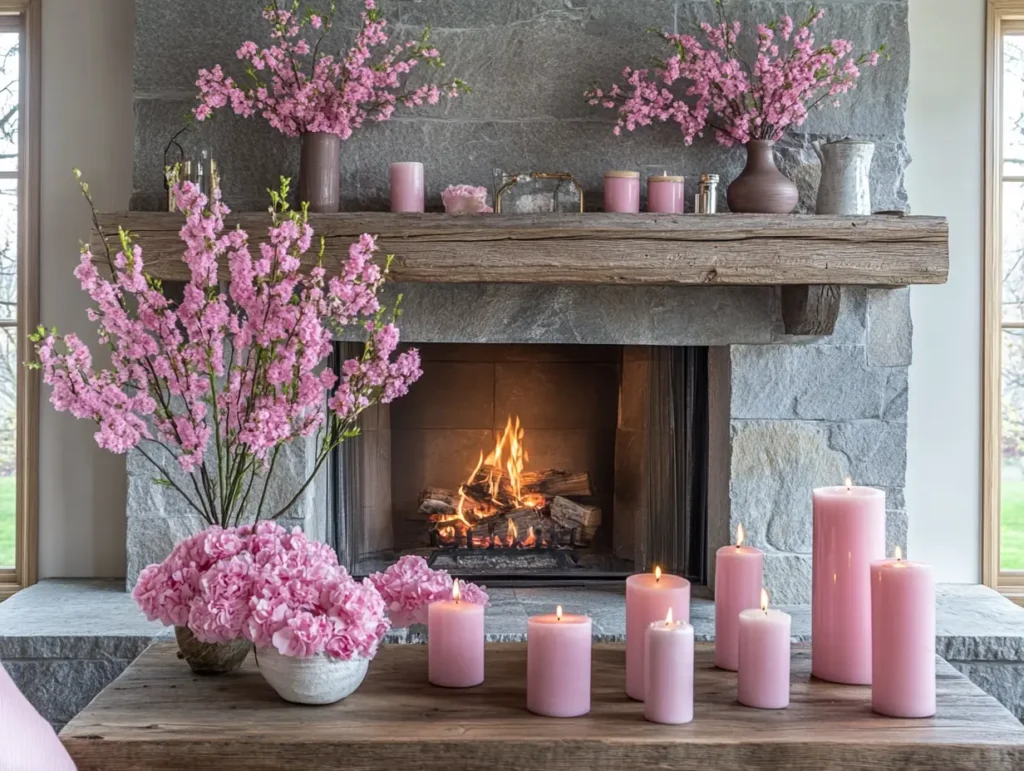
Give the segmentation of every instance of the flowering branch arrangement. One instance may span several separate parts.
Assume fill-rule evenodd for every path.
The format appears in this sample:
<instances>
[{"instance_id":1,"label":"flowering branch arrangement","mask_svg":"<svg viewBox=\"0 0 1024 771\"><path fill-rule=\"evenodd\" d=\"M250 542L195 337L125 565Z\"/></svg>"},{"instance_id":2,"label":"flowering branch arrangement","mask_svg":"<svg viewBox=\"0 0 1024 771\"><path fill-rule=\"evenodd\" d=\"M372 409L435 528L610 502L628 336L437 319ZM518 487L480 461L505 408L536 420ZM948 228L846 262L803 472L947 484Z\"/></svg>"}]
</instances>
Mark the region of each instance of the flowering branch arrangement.
<instances>
[{"instance_id":1,"label":"flowering branch arrangement","mask_svg":"<svg viewBox=\"0 0 1024 771\"><path fill-rule=\"evenodd\" d=\"M271 46L261 47L249 40L237 50L237 57L247 63L244 86L225 74L220 65L198 71L199 105L193 109L195 117L202 122L215 110L229 105L235 114L249 118L258 112L276 129L290 138L315 131L337 135L345 141L368 120L388 121L398 105L410 107L438 103L442 96L451 98L469 89L465 83L457 78L441 84L426 84L407 90L402 90L407 77L420 63L437 69L445 66L437 49L430 44L428 28L419 39L391 44L386 22L373 0L365 0L361 27L350 50L336 56L321 50L335 15L335 0L326 13L319 13L295 0L286 9L275 0L262 12L270 27Z\"/></svg>"},{"instance_id":2,"label":"flowering branch arrangement","mask_svg":"<svg viewBox=\"0 0 1024 771\"><path fill-rule=\"evenodd\" d=\"M837 38L824 45L816 45L812 27L824 17L824 11L812 6L806 19L796 24L789 15L767 24L757 25L751 60L740 53L741 23L727 21L722 0L714 0L718 15L717 24L701 23L702 39L692 34L661 34L674 50L673 56L649 69L624 69L625 84L616 84L607 89L596 87L584 94L590 104L616 110L619 117L614 134L659 122L677 123L688 145L710 125L718 142L726 146L756 140L778 141L789 127L802 125L812 108L820 108L829 103L839 107L838 97L854 88L863 66L875 66L886 53L885 45L852 59L853 44Z\"/></svg>"},{"instance_id":3,"label":"flowering branch arrangement","mask_svg":"<svg viewBox=\"0 0 1024 771\"><path fill-rule=\"evenodd\" d=\"M451 600L453 595L453 579L445 570L432 570L424 557L406 554L384 571L372 574L367 579L383 597L393 628L405 628L415 624L426 624L429 605L434 602ZM472 583L460 581L460 601L487 606L489 599L485 589Z\"/></svg>"},{"instance_id":4,"label":"flowering branch arrangement","mask_svg":"<svg viewBox=\"0 0 1024 771\"><path fill-rule=\"evenodd\" d=\"M374 263L375 238L365 234L349 248L348 259L328 278L321 242L314 266L305 274L300 270L314 240L305 209L296 212L287 205L288 181L282 180L281 190L272 192L268 237L253 254L245 230L225 231L224 218L229 212L216 190L209 201L192 182L176 183L172 192L185 221L180 233L190 278L178 303L167 297L160 281L146 274L142 249L128 232L120 229L120 249L115 254L103 238L108 279L99 273L96 256L85 246L75 275L94 303L87 316L98 325L99 341L110 349L110 367L96 370L89 348L78 336L41 328L32 336L44 381L52 387L51 402L57 410L96 422L98 446L119 454L134 448L154 467L159 483L175 489L206 524L227 527L253 515L263 518L269 483L282 447L293 439L315 437L316 453L312 472L282 507L265 514L274 519L286 513L313 480L335 447L358 434L357 418L366 407L400 398L422 374L416 350L398 354L397 306L388 313L377 298L388 268ZM339 376L327 365L334 336L351 323L365 327L368 337L362 356L342 362ZM230 279L225 292L220 289L219 264L226 261ZM83 194L93 207L88 187L76 171ZM183 474L169 472L166 458L171 458ZM101 230L93 206L94 227Z\"/></svg>"},{"instance_id":5,"label":"flowering branch arrangement","mask_svg":"<svg viewBox=\"0 0 1024 771\"><path fill-rule=\"evenodd\" d=\"M367 578L357 583L338 562L335 553L325 544L308 540L298 528L290 532L270 521L255 525L224 529L214 526L179 543L163 563L148 566L141 574L132 596L149 619L169 625L186 626L203 643L225 643L245 638L261 649L272 647L285 656L308 658L322 653L333 659L373 658L389 626L383 599Z\"/></svg>"}]
</instances>

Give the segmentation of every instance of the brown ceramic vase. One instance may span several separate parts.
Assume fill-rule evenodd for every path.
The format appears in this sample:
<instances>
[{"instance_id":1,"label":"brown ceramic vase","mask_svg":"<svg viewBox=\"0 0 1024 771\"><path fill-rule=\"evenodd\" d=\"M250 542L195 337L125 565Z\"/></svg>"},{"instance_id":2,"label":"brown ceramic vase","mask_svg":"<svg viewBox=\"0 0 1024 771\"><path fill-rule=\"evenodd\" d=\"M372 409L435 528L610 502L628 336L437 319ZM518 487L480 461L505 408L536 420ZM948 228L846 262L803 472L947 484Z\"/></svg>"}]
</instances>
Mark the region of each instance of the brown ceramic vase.
<instances>
[{"instance_id":1,"label":"brown ceramic vase","mask_svg":"<svg viewBox=\"0 0 1024 771\"><path fill-rule=\"evenodd\" d=\"M239 669L252 647L249 641L241 639L224 644L206 643L197 640L187 627L175 626L175 635L179 650L179 657L187 662L194 673L201 674L223 674Z\"/></svg>"},{"instance_id":2,"label":"brown ceramic vase","mask_svg":"<svg viewBox=\"0 0 1024 771\"><path fill-rule=\"evenodd\" d=\"M727 199L730 211L737 213L755 213L788 214L793 212L797 207L799 195L797 186L779 170L775 164L773 149L774 142L767 140L751 140L745 145L747 152L747 163L740 175L727 188Z\"/></svg>"},{"instance_id":3,"label":"brown ceramic vase","mask_svg":"<svg viewBox=\"0 0 1024 771\"><path fill-rule=\"evenodd\" d=\"M335 213L339 211L340 195L340 153L341 139L337 135L319 132L302 134L301 139L299 186L299 195L300 203L305 202L309 204L309 211L317 213Z\"/></svg>"}]
</instances>

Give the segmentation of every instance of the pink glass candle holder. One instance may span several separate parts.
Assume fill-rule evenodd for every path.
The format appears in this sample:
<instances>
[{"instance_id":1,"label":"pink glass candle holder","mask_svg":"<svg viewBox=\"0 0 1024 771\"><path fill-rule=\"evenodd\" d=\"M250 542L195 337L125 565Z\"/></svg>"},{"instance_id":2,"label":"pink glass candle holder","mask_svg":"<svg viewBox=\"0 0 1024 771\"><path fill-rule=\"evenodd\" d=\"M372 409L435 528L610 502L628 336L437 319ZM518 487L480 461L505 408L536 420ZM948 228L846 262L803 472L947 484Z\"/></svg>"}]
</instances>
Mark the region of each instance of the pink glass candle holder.
<instances>
[{"instance_id":1,"label":"pink glass candle holder","mask_svg":"<svg viewBox=\"0 0 1024 771\"><path fill-rule=\"evenodd\" d=\"M685 181L683 176L658 175L648 177L647 195L648 199L647 211L653 213L675 213L680 214L684 212L685 200Z\"/></svg>"},{"instance_id":2,"label":"pink glass candle holder","mask_svg":"<svg viewBox=\"0 0 1024 771\"><path fill-rule=\"evenodd\" d=\"M872 681L871 591L870 564L885 557L885 493L880 489L848 485L813 490L812 634L812 674L820 679L835 683L869 685Z\"/></svg>"},{"instance_id":3,"label":"pink glass candle holder","mask_svg":"<svg viewBox=\"0 0 1024 771\"><path fill-rule=\"evenodd\" d=\"M453 600L434 602L428 608L428 681L434 685L452 688L465 688L481 684L484 679L484 607L475 603L461 602L459 595L459 580L453 583Z\"/></svg>"},{"instance_id":4,"label":"pink glass candle holder","mask_svg":"<svg viewBox=\"0 0 1024 771\"><path fill-rule=\"evenodd\" d=\"M791 615L768 607L767 594L763 589L759 608L744 610L739 615L738 701L746 706L763 709L782 709L790 704Z\"/></svg>"},{"instance_id":5,"label":"pink glass candle holder","mask_svg":"<svg viewBox=\"0 0 1024 771\"><path fill-rule=\"evenodd\" d=\"M591 669L592 623L588 616L563 614L559 605L555 613L534 616L528 619L527 640L527 707L530 712L550 717L575 717L587 714L591 706Z\"/></svg>"},{"instance_id":6,"label":"pink glass candle holder","mask_svg":"<svg viewBox=\"0 0 1024 771\"><path fill-rule=\"evenodd\" d=\"M607 171L604 176L604 211L611 213L640 213L640 173L633 171Z\"/></svg>"},{"instance_id":7,"label":"pink glass candle holder","mask_svg":"<svg viewBox=\"0 0 1024 771\"><path fill-rule=\"evenodd\" d=\"M397 162L390 165L390 204L392 212L425 212L425 188L423 164L418 162Z\"/></svg>"},{"instance_id":8,"label":"pink glass candle holder","mask_svg":"<svg viewBox=\"0 0 1024 771\"><path fill-rule=\"evenodd\" d=\"M648 721L665 724L683 724L693 721L694 683L694 629L687 623L673 620L670 609L666 619L648 625L645 636L645 687L644 716Z\"/></svg>"},{"instance_id":9,"label":"pink glass candle holder","mask_svg":"<svg viewBox=\"0 0 1024 771\"><path fill-rule=\"evenodd\" d=\"M644 684L645 671L644 664L646 631L650 624L665 619L670 609L675 619L689 623L690 582L679 576L664 574L656 567L653 573L635 574L626 579L626 692L629 697L643 702L645 696Z\"/></svg>"},{"instance_id":10,"label":"pink glass candle holder","mask_svg":"<svg viewBox=\"0 0 1024 771\"><path fill-rule=\"evenodd\" d=\"M871 563L872 634L872 706L875 712L888 716L904 718L921 718L933 716L936 712L935 634L936 612L934 577L930 565L903 560L898 546L895 558Z\"/></svg>"},{"instance_id":11,"label":"pink glass candle holder","mask_svg":"<svg viewBox=\"0 0 1024 771\"><path fill-rule=\"evenodd\" d=\"M758 549L743 545L744 537L743 526L739 525L737 529L736 546L723 546L716 552L715 583L715 665L724 670L737 671L739 658L739 615L742 610L759 608L763 579L764 553Z\"/></svg>"}]
</instances>

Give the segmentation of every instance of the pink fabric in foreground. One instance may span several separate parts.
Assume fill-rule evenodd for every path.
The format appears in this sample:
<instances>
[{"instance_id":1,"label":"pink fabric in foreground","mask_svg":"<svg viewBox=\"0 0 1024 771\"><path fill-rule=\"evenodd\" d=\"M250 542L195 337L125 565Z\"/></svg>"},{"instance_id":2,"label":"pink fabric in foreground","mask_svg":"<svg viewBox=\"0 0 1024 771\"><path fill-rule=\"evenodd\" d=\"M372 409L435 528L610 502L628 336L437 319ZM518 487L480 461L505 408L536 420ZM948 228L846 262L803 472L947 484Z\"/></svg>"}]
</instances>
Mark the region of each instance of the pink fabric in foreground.
<instances>
[{"instance_id":1,"label":"pink fabric in foreground","mask_svg":"<svg viewBox=\"0 0 1024 771\"><path fill-rule=\"evenodd\" d=\"M0 771L76 771L76 767L51 726L38 713L24 697L1 664L0 666Z\"/></svg>"}]
</instances>

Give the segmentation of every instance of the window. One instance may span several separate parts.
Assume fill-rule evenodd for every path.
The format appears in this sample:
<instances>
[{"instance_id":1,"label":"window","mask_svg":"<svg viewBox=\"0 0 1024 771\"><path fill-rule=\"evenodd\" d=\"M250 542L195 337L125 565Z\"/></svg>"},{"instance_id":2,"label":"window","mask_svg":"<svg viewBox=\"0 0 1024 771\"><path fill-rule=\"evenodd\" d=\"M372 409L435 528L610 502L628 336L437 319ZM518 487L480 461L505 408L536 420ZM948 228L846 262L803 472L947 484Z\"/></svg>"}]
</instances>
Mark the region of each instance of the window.
<instances>
[{"instance_id":1,"label":"window","mask_svg":"<svg viewBox=\"0 0 1024 771\"><path fill-rule=\"evenodd\" d=\"M37 223L35 216L38 182L37 129L37 81L39 0L0 0L0 599L35 580L36 547L35 526L35 455L38 407L38 385L34 374L21 365L30 355L27 333L37 324Z\"/></svg>"}]
</instances>

